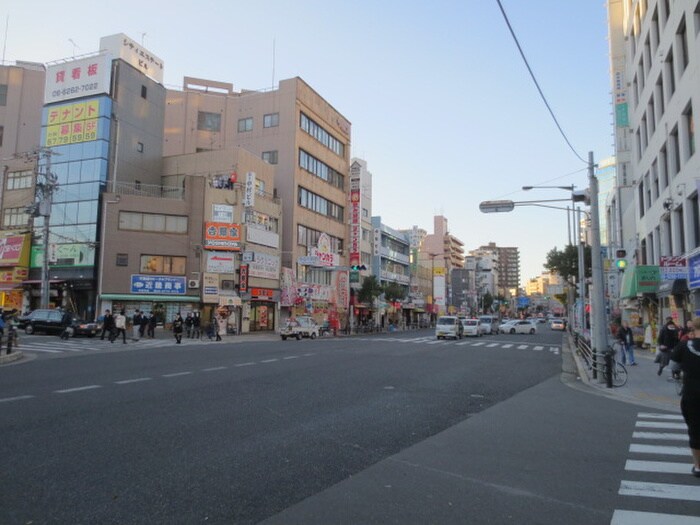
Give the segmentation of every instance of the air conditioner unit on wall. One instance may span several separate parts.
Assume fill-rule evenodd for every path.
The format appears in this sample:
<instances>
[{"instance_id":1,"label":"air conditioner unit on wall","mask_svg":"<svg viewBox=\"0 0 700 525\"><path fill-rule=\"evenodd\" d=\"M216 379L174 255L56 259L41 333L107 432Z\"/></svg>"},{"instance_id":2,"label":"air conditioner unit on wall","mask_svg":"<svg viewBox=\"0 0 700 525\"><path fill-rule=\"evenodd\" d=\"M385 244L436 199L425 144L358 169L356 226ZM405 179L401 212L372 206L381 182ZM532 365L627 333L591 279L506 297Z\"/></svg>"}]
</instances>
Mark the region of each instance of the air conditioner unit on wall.
<instances>
[{"instance_id":1,"label":"air conditioner unit on wall","mask_svg":"<svg viewBox=\"0 0 700 525\"><path fill-rule=\"evenodd\" d=\"M199 288L200 284L200 281L197 279L189 279L188 282L188 288L192 288L194 289Z\"/></svg>"}]
</instances>

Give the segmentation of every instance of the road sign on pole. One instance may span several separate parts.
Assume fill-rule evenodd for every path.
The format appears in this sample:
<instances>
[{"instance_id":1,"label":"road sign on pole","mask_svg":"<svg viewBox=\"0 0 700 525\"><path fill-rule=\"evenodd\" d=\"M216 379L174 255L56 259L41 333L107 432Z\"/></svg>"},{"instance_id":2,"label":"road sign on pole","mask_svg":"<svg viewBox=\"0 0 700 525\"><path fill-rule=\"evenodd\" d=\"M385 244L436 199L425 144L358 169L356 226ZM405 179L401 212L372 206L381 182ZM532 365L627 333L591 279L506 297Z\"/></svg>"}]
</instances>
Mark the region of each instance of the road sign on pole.
<instances>
[{"instance_id":1,"label":"road sign on pole","mask_svg":"<svg viewBox=\"0 0 700 525\"><path fill-rule=\"evenodd\" d=\"M486 213L494 213L509 212L514 210L515 204L512 200L495 200L493 201L484 201L479 204L479 208L481 212Z\"/></svg>"}]
</instances>

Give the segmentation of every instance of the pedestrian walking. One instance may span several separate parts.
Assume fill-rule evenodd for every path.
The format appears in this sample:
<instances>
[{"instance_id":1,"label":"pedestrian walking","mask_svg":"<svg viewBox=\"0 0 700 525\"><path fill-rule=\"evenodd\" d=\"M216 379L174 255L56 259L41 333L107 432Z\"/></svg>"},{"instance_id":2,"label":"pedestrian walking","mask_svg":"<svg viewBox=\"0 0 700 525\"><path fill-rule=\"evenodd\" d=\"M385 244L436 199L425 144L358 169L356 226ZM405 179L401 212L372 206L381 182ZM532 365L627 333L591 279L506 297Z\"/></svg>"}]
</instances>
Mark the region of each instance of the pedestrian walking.
<instances>
[{"instance_id":1,"label":"pedestrian walking","mask_svg":"<svg viewBox=\"0 0 700 525\"><path fill-rule=\"evenodd\" d=\"M145 336L147 328L149 325L149 317L145 312L141 312L141 317L139 327L139 337L142 338Z\"/></svg>"},{"instance_id":2,"label":"pedestrian walking","mask_svg":"<svg viewBox=\"0 0 700 525\"><path fill-rule=\"evenodd\" d=\"M173 331L177 344L181 344L183 329L184 322L180 313L178 312L173 322Z\"/></svg>"},{"instance_id":3,"label":"pedestrian walking","mask_svg":"<svg viewBox=\"0 0 700 525\"><path fill-rule=\"evenodd\" d=\"M140 310L136 309L134 314L132 318L132 341L139 341L140 337L139 333L141 321L141 315Z\"/></svg>"},{"instance_id":4,"label":"pedestrian walking","mask_svg":"<svg viewBox=\"0 0 700 525\"><path fill-rule=\"evenodd\" d=\"M618 329L617 336L621 346L621 360L623 365L629 363L630 365L635 366L637 365L634 355L634 339L633 332L627 321L623 321L622 326Z\"/></svg>"},{"instance_id":5,"label":"pedestrian walking","mask_svg":"<svg viewBox=\"0 0 700 525\"><path fill-rule=\"evenodd\" d=\"M217 320L217 324L216 341L222 341L221 334L223 333L225 336L227 332L227 319L223 315L219 315Z\"/></svg>"},{"instance_id":6,"label":"pedestrian walking","mask_svg":"<svg viewBox=\"0 0 700 525\"><path fill-rule=\"evenodd\" d=\"M116 338L118 340L120 333L123 339L123 343L126 344L126 318L124 310L121 310L114 318L114 329L111 333L109 339L112 344Z\"/></svg>"},{"instance_id":7,"label":"pedestrian walking","mask_svg":"<svg viewBox=\"0 0 700 525\"><path fill-rule=\"evenodd\" d=\"M149 338L155 338L155 329L157 324L157 320L156 317L152 311L149 313L148 324L147 334Z\"/></svg>"},{"instance_id":8,"label":"pedestrian walking","mask_svg":"<svg viewBox=\"0 0 700 525\"><path fill-rule=\"evenodd\" d=\"M664 368L668 365L670 357L670 353L679 341L679 332L678 328L671 317L667 317L665 326L661 330L657 339L658 347L658 351L655 362L659 364L657 375L661 375Z\"/></svg>"},{"instance_id":9,"label":"pedestrian walking","mask_svg":"<svg viewBox=\"0 0 700 525\"><path fill-rule=\"evenodd\" d=\"M113 331L115 327L114 324L114 317L109 309L106 309L103 318L103 323L102 327L101 340L104 340L106 333L109 340Z\"/></svg>"},{"instance_id":10,"label":"pedestrian walking","mask_svg":"<svg viewBox=\"0 0 700 525\"><path fill-rule=\"evenodd\" d=\"M688 427L689 445L694 462L691 472L694 476L700 478L700 338L694 335L700 333L700 318L694 318L693 323L694 333L692 338L677 345L671 353L670 359L679 365L683 373L683 389L680 404L682 414Z\"/></svg>"},{"instance_id":11,"label":"pedestrian walking","mask_svg":"<svg viewBox=\"0 0 700 525\"><path fill-rule=\"evenodd\" d=\"M195 312L193 316L192 335L193 339L201 339L201 318L199 312Z\"/></svg>"},{"instance_id":12,"label":"pedestrian walking","mask_svg":"<svg viewBox=\"0 0 700 525\"><path fill-rule=\"evenodd\" d=\"M188 312L184 321L186 335L187 339L192 337L193 325L193 317L192 312Z\"/></svg>"}]
</instances>

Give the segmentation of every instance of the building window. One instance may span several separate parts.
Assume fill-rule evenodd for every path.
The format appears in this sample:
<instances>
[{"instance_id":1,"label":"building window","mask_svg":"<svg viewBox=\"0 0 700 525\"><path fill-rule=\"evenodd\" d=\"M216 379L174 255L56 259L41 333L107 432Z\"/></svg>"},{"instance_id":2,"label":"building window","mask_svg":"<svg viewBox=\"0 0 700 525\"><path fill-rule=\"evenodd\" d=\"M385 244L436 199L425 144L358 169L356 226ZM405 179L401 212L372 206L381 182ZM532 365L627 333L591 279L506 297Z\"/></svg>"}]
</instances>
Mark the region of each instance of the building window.
<instances>
[{"instance_id":1,"label":"building window","mask_svg":"<svg viewBox=\"0 0 700 525\"><path fill-rule=\"evenodd\" d=\"M147 87L144 85L142 85L141 88L141 97L144 99L148 98L147 97Z\"/></svg>"},{"instance_id":2,"label":"building window","mask_svg":"<svg viewBox=\"0 0 700 525\"><path fill-rule=\"evenodd\" d=\"M682 19L676 34L676 38L677 52L681 74L684 72L688 65L689 58L688 53L688 46L685 16Z\"/></svg>"},{"instance_id":3,"label":"building window","mask_svg":"<svg viewBox=\"0 0 700 525\"><path fill-rule=\"evenodd\" d=\"M640 218L644 217L645 212L644 201L644 190L643 183L640 182L638 186L638 194L639 212L639 216Z\"/></svg>"},{"instance_id":4,"label":"building window","mask_svg":"<svg viewBox=\"0 0 700 525\"><path fill-rule=\"evenodd\" d=\"M0 106L5 106L7 105L7 101L8 85L6 84L0 84Z\"/></svg>"},{"instance_id":5,"label":"building window","mask_svg":"<svg viewBox=\"0 0 700 525\"><path fill-rule=\"evenodd\" d=\"M308 248L317 246L320 237L323 232L305 226L301 224L297 224L297 244ZM342 252L343 248L343 240L339 238L329 235L331 252L336 253Z\"/></svg>"},{"instance_id":6,"label":"building window","mask_svg":"<svg viewBox=\"0 0 700 525\"><path fill-rule=\"evenodd\" d=\"M278 233L279 229L279 219L257 211L248 209L244 213L244 223L249 225L252 224L258 228L273 232Z\"/></svg>"},{"instance_id":7,"label":"building window","mask_svg":"<svg viewBox=\"0 0 700 525\"><path fill-rule=\"evenodd\" d=\"M690 204L692 216L692 248L700 247L700 208L698 200L698 195L697 193L690 199Z\"/></svg>"},{"instance_id":8,"label":"building window","mask_svg":"<svg viewBox=\"0 0 700 525\"><path fill-rule=\"evenodd\" d=\"M700 2L698 2L694 10L693 15L694 25L696 37L700 32Z\"/></svg>"},{"instance_id":9,"label":"building window","mask_svg":"<svg viewBox=\"0 0 700 525\"><path fill-rule=\"evenodd\" d=\"M138 152L142 153L144 150L144 146L142 142L137 142L137 147L136 145L137 152Z\"/></svg>"},{"instance_id":10,"label":"building window","mask_svg":"<svg viewBox=\"0 0 700 525\"><path fill-rule=\"evenodd\" d=\"M6 190L15 190L31 188L33 183L34 173L30 170L24 170L26 171L9 172L7 178Z\"/></svg>"},{"instance_id":11,"label":"building window","mask_svg":"<svg viewBox=\"0 0 700 525\"><path fill-rule=\"evenodd\" d=\"M664 69L666 76L666 85L668 89L668 93L666 95L666 100L669 101L675 92L675 71L673 51L671 50L668 54L665 61L664 65Z\"/></svg>"},{"instance_id":12,"label":"building window","mask_svg":"<svg viewBox=\"0 0 700 525\"><path fill-rule=\"evenodd\" d=\"M678 225L679 231L679 245L680 243L679 252L684 254L686 250L685 233L685 228L683 210L683 206L681 206L674 212L676 215L676 221Z\"/></svg>"},{"instance_id":13,"label":"building window","mask_svg":"<svg viewBox=\"0 0 700 525\"><path fill-rule=\"evenodd\" d=\"M119 215L119 229L124 230L163 233L167 233L186 234L188 227L188 216L180 216L135 212L121 211Z\"/></svg>"},{"instance_id":14,"label":"building window","mask_svg":"<svg viewBox=\"0 0 700 525\"><path fill-rule=\"evenodd\" d=\"M278 152L279 151L276 150L272 151L266 151L262 153L262 160L270 164L274 165L278 164Z\"/></svg>"},{"instance_id":15,"label":"building window","mask_svg":"<svg viewBox=\"0 0 700 525\"><path fill-rule=\"evenodd\" d=\"M691 158L695 151L694 134L694 120L693 116L692 105L689 105L683 115L684 134L686 135L686 142L687 156Z\"/></svg>"},{"instance_id":16,"label":"building window","mask_svg":"<svg viewBox=\"0 0 700 525\"><path fill-rule=\"evenodd\" d=\"M670 143L672 156L671 161L671 165L670 180L679 173L681 166L680 147L678 131L678 127L676 125L670 133L669 139Z\"/></svg>"},{"instance_id":17,"label":"building window","mask_svg":"<svg viewBox=\"0 0 700 525\"><path fill-rule=\"evenodd\" d=\"M302 207L308 209L325 216L330 217L342 223L344 219L344 208L335 203L316 194L302 187L299 187L298 196L298 204Z\"/></svg>"},{"instance_id":18,"label":"building window","mask_svg":"<svg viewBox=\"0 0 700 525\"><path fill-rule=\"evenodd\" d=\"M299 166L303 169L311 173L332 185L340 189L344 189L344 176L323 162L304 151L304 150L299 149Z\"/></svg>"},{"instance_id":19,"label":"building window","mask_svg":"<svg viewBox=\"0 0 700 525\"><path fill-rule=\"evenodd\" d=\"M0 126L0 148L3 144L4 126Z\"/></svg>"},{"instance_id":20,"label":"building window","mask_svg":"<svg viewBox=\"0 0 700 525\"><path fill-rule=\"evenodd\" d=\"M334 137L322 127L303 113L300 113L300 125L301 129L313 137L322 144L339 156L344 158L344 144Z\"/></svg>"},{"instance_id":21,"label":"building window","mask_svg":"<svg viewBox=\"0 0 700 525\"><path fill-rule=\"evenodd\" d=\"M249 132L253 130L253 120L252 116L247 118L241 119L238 120L238 132Z\"/></svg>"},{"instance_id":22,"label":"building window","mask_svg":"<svg viewBox=\"0 0 700 525\"><path fill-rule=\"evenodd\" d=\"M26 207L20 207L18 208L7 208L4 210L3 221L3 227L8 228L28 226L29 222L29 215L26 211Z\"/></svg>"},{"instance_id":23,"label":"building window","mask_svg":"<svg viewBox=\"0 0 700 525\"><path fill-rule=\"evenodd\" d=\"M182 256L143 255L141 255L140 264L140 273L162 274L169 275L185 275L187 258Z\"/></svg>"},{"instance_id":24,"label":"building window","mask_svg":"<svg viewBox=\"0 0 700 525\"><path fill-rule=\"evenodd\" d=\"M116 256L116 266L120 266L123 267L128 266L128 254L126 253L117 253Z\"/></svg>"},{"instance_id":25,"label":"building window","mask_svg":"<svg viewBox=\"0 0 700 525\"><path fill-rule=\"evenodd\" d=\"M275 113L271 114L265 114L263 120L263 127L266 128L275 127L279 126L279 113ZM251 124L251 130L252 128L252 122Z\"/></svg>"},{"instance_id":26,"label":"building window","mask_svg":"<svg viewBox=\"0 0 700 525\"><path fill-rule=\"evenodd\" d=\"M217 113L205 112L200 111L198 114L198 118L197 129L201 131L219 132L221 128L221 114Z\"/></svg>"}]
</instances>

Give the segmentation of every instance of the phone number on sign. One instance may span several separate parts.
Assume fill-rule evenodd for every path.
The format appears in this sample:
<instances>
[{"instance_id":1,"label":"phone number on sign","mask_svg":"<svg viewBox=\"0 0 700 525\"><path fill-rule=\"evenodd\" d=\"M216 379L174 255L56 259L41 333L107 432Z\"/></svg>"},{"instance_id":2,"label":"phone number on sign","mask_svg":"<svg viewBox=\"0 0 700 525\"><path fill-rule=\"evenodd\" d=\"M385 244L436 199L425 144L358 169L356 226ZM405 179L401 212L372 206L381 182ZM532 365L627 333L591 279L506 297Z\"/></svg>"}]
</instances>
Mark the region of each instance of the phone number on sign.
<instances>
[{"instance_id":1,"label":"phone number on sign","mask_svg":"<svg viewBox=\"0 0 700 525\"><path fill-rule=\"evenodd\" d=\"M98 83L90 83L77 86L68 87L61 89L53 90L51 93L53 97L69 95L85 92L93 91L98 88Z\"/></svg>"}]
</instances>

